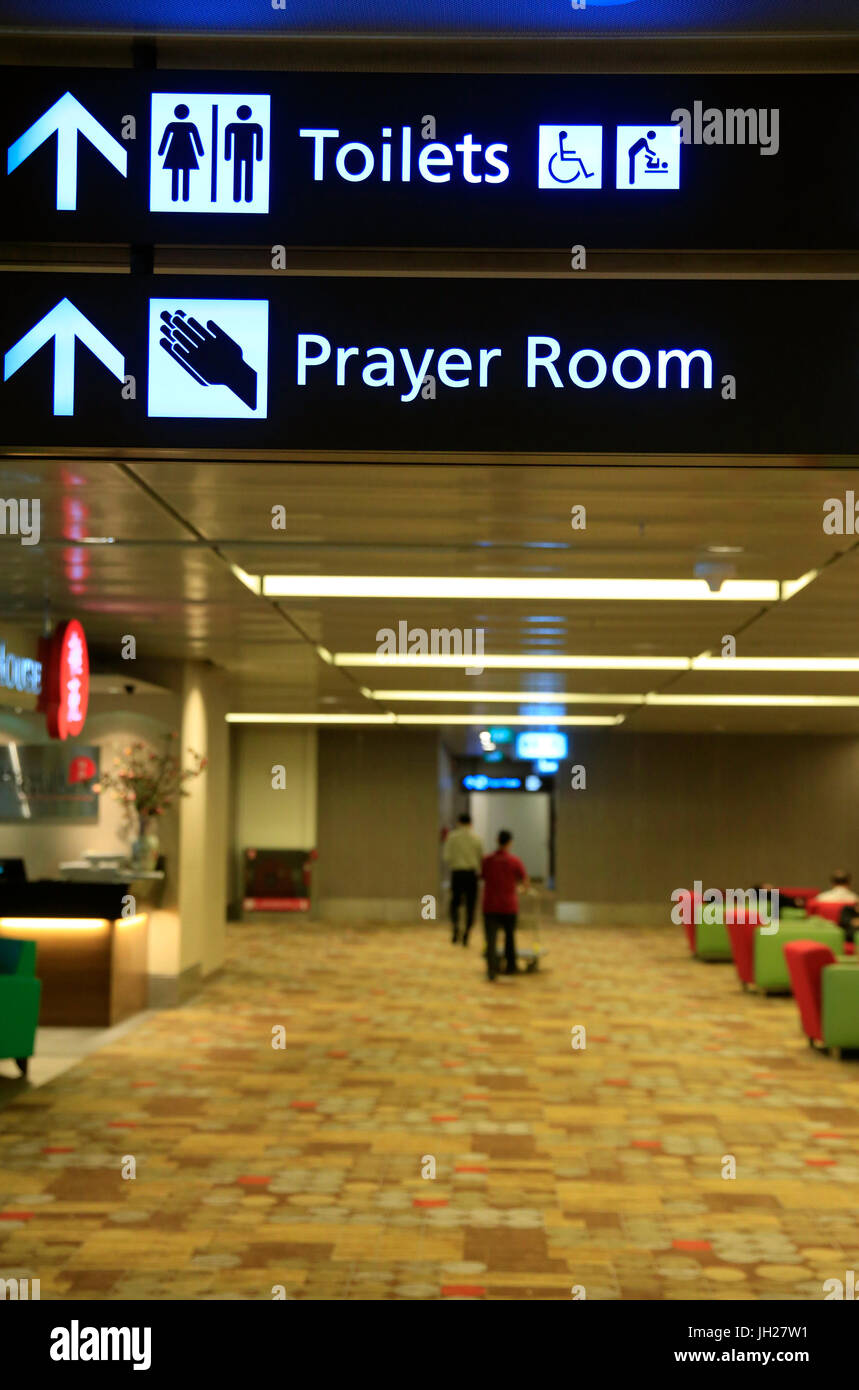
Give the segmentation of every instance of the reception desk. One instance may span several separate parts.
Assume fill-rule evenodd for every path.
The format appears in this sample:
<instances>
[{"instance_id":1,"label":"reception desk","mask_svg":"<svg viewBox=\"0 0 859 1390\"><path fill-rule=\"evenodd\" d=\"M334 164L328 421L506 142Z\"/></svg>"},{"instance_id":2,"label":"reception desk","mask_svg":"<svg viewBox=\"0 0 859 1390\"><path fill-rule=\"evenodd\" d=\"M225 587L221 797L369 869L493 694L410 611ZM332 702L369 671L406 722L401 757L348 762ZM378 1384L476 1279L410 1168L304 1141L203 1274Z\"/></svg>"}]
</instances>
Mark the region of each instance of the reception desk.
<instances>
[{"instance_id":1,"label":"reception desk","mask_svg":"<svg viewBox=\"0 0 859 1390\"><path fill-rule=\"evenodd\" d=\"M123 897L129 893L129 883L77 883L43 880L4 886L0 894L0 936L35 941L37 948L36 975L42 982L41 1025L110 1027L148 1006L148 918L144 912L123 918Z\"/></svg>"}]
</instances>

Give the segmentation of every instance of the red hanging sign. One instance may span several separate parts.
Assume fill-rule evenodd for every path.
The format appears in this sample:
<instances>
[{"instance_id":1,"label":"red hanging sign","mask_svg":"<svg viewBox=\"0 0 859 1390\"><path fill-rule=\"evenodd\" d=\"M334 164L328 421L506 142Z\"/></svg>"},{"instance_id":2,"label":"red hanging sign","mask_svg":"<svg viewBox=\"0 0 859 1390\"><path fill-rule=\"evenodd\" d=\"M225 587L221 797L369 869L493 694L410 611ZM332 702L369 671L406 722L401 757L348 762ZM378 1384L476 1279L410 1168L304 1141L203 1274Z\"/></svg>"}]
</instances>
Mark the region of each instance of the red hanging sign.
<instances>
[{"instance_id":1,"label":"red hanging sign","mask_svg":"<svg viewBox=\"0 0 859 1390\"><path fill-rule=\"evenodd\" d=\"M39 707L46 713L48 733L53 738L64 739L78 735L82 732L86 718L89 693L89 663L86 636L79 620L71 620L58 625L52 636L42 642L43 680L42 694Z\"/></svg>"}]
</instances>

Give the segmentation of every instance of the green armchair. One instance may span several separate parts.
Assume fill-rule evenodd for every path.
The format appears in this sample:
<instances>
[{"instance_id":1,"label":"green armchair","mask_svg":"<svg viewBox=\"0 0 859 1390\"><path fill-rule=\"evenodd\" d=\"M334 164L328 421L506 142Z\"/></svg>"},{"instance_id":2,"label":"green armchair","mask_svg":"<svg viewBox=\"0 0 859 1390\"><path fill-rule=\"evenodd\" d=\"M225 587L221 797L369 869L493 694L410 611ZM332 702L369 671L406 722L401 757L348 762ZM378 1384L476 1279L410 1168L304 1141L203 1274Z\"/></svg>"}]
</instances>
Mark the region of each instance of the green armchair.
<instances>
[{"instance_id":1,"label":"green armchair","mask_svg":"<svg viewBox=\"0 0 859 1390\"><path fill-rule=\"evenodd\" d=\"M787 962L784 955L784 947L786 943L798 940L809 940L828 946L836 957L844 956L845 936L838 926L820 917L809 916L799 920L781 920L778 932L764 935L757 929L754 934L754 978L757 988L764 993L791 993L791 983Z\"/></svg>"},{"instance_id":2,"label":"green armchair","mask_svg":"<svg viewBox=\"0 0 859 1390\"><path fill-rule=\"evenodd\" d=\"M24 1076L27 1072L29 1058L33 1056L41 993L41 981L35 978L36 958L36 943L0 937L0 1058L13 1058Z\"/></svg>"}]
</instances>

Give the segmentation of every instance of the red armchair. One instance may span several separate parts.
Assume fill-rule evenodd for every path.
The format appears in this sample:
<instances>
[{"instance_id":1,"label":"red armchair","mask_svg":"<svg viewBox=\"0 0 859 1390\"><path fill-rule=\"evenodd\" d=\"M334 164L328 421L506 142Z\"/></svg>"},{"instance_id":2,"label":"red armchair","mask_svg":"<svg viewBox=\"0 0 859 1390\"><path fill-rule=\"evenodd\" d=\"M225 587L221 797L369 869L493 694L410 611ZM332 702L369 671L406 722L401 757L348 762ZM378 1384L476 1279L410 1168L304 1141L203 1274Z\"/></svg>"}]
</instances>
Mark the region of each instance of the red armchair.
<instances>
[{"instance_id":1,"label":"red armchair","mask_svg":"<svg viewBox=\"0 0 859 1390\"><path fill-rule=\"evenodd\" d=\"M754 933L758 923L756 917L748 921L731 921L726 925L735 966L741 983L744 989L754 983Z\"/></svg>"},{"instance_id":2,"label":"red armchair","mask_svg":"<svg viewBox=\"0 0 859 1390\"><path fill-rule=\"evenodd\" d=\"M778 891L781 897L785 898L789 898L807 908L809 900L815 898L821 890L819 888L797 887L780 887Z\"/></svg>"},{"instance_id":3,"label":"red armchair","mask_svg":"<svg viewBox=\"0 0 859 1390\"><path fill-rule=\"evenodd\" d=\"M824 967L836 963L836 957L828 946L808 940L798 940L784 944L784 953L790 977L792 990L798 1005L802 1027L812 1046L823 1041L822 1016L822 987L821 974Z\"/></svg>"},{"instance_id":4,"label":"red armchair","mask_svg":"<svg viewBox=\"0 0 859 1390\"><path fill-rule=\"evenodd\" d=\"M844 902L821 902L816 898L808 899L805 905L807 915L812 916L816 915L837 925L844 907L850 905Z\"/></svg>"}]
</instances>

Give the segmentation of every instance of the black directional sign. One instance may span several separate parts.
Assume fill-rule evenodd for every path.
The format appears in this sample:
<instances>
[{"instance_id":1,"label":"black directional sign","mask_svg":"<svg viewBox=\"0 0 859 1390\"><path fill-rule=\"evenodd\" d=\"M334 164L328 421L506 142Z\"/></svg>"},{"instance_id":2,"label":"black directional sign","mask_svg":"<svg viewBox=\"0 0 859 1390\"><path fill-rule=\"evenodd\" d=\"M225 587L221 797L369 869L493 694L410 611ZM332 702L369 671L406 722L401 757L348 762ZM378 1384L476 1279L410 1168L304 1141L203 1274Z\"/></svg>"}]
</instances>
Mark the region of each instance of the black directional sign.
<instances>
[{"instance_id":1,"label":"black directional sign","mask_svg":"<svg viewBox=\"0 0 859 1390\"><path fill-rule=\"evenodd\" d=\"M676 281L516 280L405 278L22 275L2 276L1 446L391 451L506 452L851 453L859 440L856 345L859 340L859 285L855 282L714 282Z\"/></svg>"},{"instance_id":2,"label":"black directional sign","mask_svg":"<svg viewBox=\"0 0 859 1390\"><path fill-rule=\"evenodd\" d=\"M454 0L360 0L264 0L208 0L204 6L183 0L45 0L0 0L0 21L25 27L67 30L104 28L142 32L196 31L281 34L302 33L383 33L537 34L570 35L605 32L810 33L855 30L854 0L707 0Z\"/></svg>"},{"instance_id":3,"label":"black directional sign","mask_svg":"<svg viewBox=\"0 0 859 1390\"><path fill-rule=\"evenodd\" d=\"M853 76L560 76L139 72L6 68L0 84L0 139L3 145L3 238L11 240L255 245L270 260L272 247L404 247L568 248L859 248L859 201L854 195L859 169L859 94Z\"/></svg>"}]
</instances>

